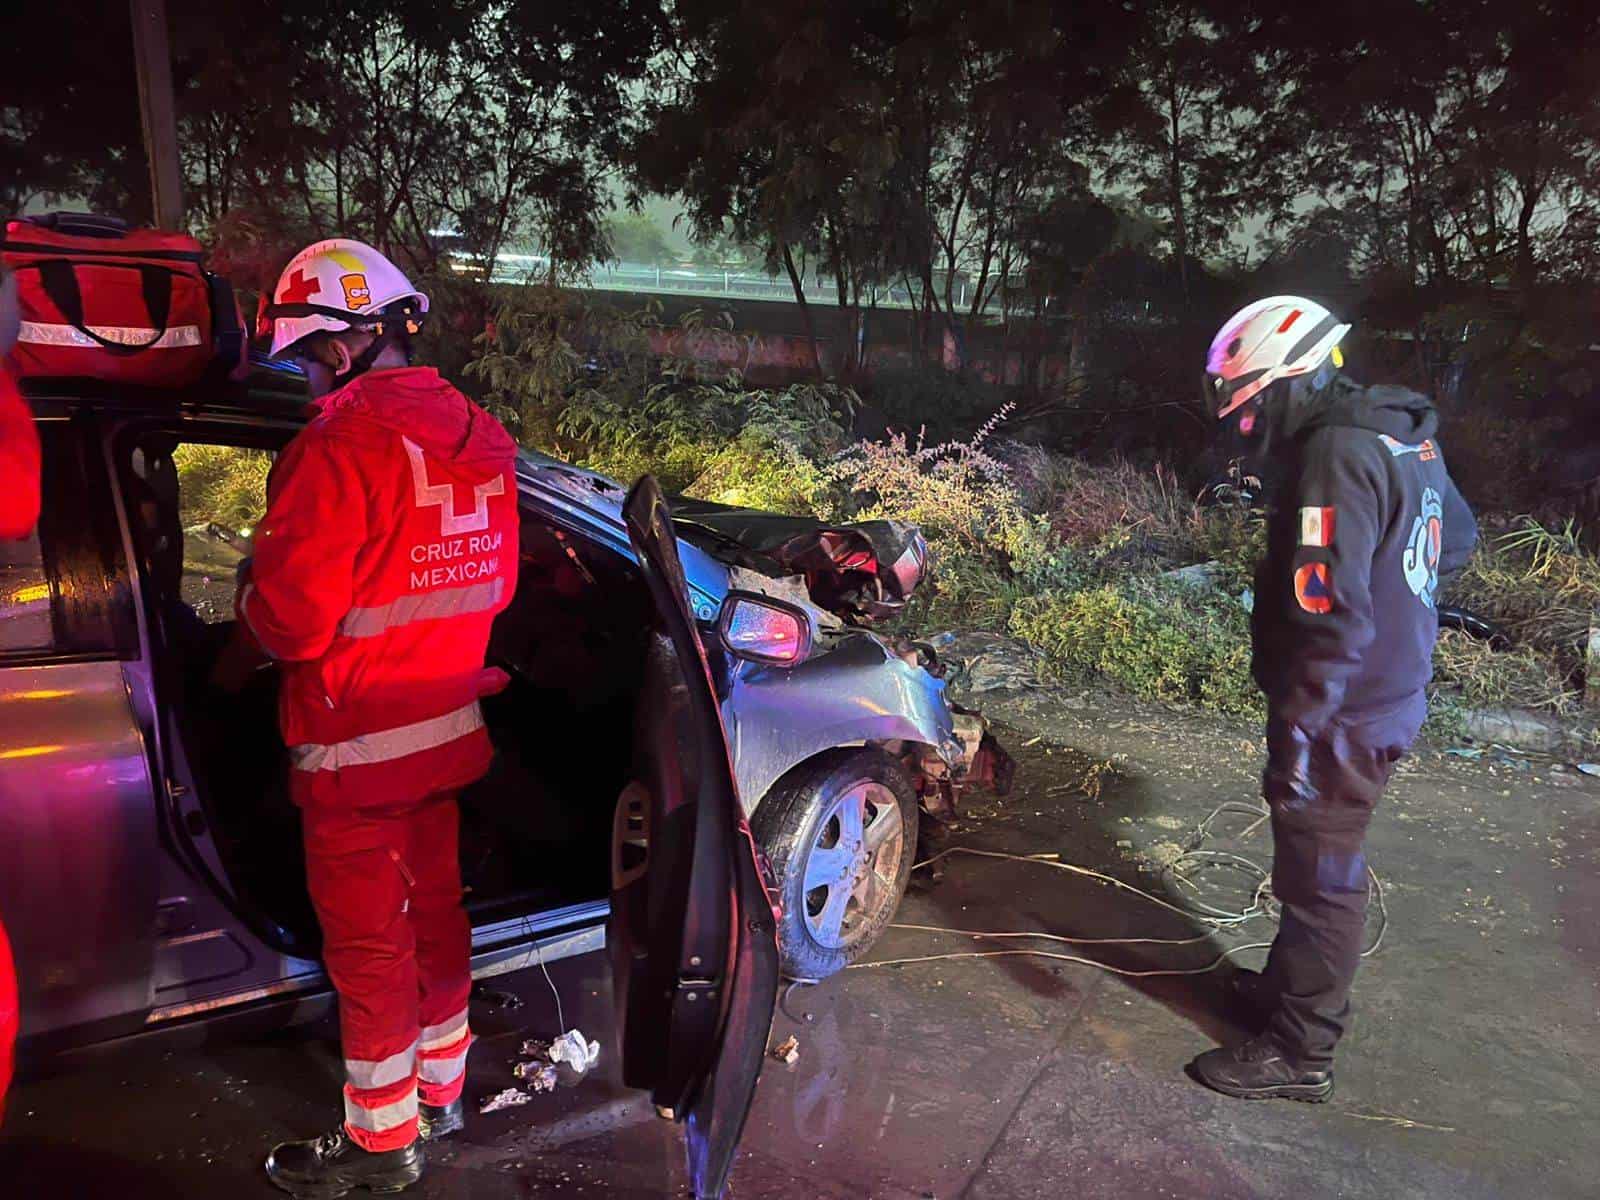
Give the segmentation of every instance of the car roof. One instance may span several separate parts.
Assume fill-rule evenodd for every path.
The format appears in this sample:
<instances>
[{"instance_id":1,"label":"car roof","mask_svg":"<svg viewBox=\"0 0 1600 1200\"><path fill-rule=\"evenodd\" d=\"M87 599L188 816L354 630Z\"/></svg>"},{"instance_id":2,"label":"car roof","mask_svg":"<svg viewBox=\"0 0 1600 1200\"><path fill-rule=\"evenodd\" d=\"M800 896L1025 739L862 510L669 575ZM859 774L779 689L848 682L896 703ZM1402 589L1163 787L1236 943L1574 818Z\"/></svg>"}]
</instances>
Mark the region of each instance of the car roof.
<instances>
[{"instance_id":1,"label":"car roof","mask_svg":"<svg viewBox=\"0 0 1600 1200\"><path fill-rule=\"evenodd\" d=\"M20 385L36 416L45 417L90 409L125 416L153 415L222 416L234 419L252 416L276 421L306 419L309 399L303 373L296 367L251 355L249 376L241 381L209 378L185 387L161 388L79 378L23 378Z\"/></svg>"}]
</instances>

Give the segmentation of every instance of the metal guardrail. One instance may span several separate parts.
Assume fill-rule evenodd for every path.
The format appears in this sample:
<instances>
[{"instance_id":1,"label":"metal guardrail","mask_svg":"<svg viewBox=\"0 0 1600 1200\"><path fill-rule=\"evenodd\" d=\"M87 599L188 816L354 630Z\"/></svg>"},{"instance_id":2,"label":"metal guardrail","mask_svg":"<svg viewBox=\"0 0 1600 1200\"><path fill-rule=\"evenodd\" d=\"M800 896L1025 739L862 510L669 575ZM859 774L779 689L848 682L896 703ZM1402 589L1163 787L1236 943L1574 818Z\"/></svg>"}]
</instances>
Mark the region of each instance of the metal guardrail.
<instances>
[{"instance_id":1,"label":"metal guardrail","mask_svg":"<svg viewBox=\"0 0 1600 1200\"><path fill-rule=\"evenodd\" d=\"M594 267L576 285L598 290L736 298L793 304L796 293L787 277L709 267L662 266L620 263ZM491 278L494 283L525 284L548 269L548 260L540 255L504 252L497 256ZM869 302L880 308L910 309L920 306L920 294L900 285L875 290ZM807 279L803 290L807 301L828 305L837 303L837 287L829 280ZM958 279L955 294L956 305L963 309L968 301L968 283ZM988 308L998 309L993 299Z\"/></svg>"}]
</instances>

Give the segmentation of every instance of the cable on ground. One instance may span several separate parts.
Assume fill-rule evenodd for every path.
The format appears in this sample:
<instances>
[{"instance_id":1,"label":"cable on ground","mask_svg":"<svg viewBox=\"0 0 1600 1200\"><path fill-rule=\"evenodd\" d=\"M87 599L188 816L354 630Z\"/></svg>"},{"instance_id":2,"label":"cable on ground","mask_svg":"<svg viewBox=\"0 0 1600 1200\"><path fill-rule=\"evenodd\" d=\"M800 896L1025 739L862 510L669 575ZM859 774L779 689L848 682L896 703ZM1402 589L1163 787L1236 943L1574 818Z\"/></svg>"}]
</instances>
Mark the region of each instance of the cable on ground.
<instances>
[{"instance_id":1,"label":"cable on ground","mask_svg":"<svg viewBox=\"0 0 1600 1200\"><path fill-rule=\"evenodd\" d=\"M958 854L1048 867L1114 887L1209 929L1189 938L1082 938L1032 931L978 931L939 926L894 923L890 928L984 940L1024 939L1075 945L1195 945L1209 940L1213 933L1235 930L1259 918L1277 921L1282 908L1271 893L1270 871L1244 855L1202 848L1216 820L1227 812L1255 818L1239 836L1248 837L1271 815L1265 806L1232 801L1218 805L1193 831L1182 853L1158 873L1179 889L1197 890L1189 876L1191 871L1212 868L1235 870L1256 881L1250 902L1239 910L1222 908L1195 897L1187 904L1175 903L1106 873L1059 860L1055 854L1024 855L962 846L948 848L914 865L914 871ZM955 960L1026 956L1076 963L1130 978L1192 976L1210 973L1243 951L1270 948L1271 942L1253 942L1223 949L1208 965L1190 968L1127 969L1081 956L1031 948L932 954L850 964L849 970ZM1383 882L1368 865L1369 897L1378 911L1377 933L1360 957L1369 957L1381 947L1389 923Z\"/></svg>"}]
</instances>

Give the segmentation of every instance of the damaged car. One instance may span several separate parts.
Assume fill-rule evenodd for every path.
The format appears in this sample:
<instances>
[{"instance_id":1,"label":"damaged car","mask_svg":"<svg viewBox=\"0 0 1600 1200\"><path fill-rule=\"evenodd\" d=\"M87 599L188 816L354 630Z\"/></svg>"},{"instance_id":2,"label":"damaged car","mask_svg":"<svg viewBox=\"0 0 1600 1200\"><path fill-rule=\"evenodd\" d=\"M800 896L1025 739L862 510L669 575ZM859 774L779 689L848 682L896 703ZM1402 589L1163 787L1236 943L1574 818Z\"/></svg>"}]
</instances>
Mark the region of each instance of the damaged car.
<instances>
[{"instance_id":1,"label":"damaged car","mask_svg":"<svg viewBox=\"0 0 1600 1200\"><path fill-rule=\"evenodd\" d=\"M623 1021L624 1073L681 1115L705 1079L649 1066L678 1018L657 989L723 983L724 1002L748 1006L741 1023L728 1007L714 1037L764 1037L778 976L821 979L862 956L894 916L915 858L920 810L947 810L967 785L1005 783L1008 762L979 717L950 703L932 651L872 631L902 610L926 570L927 548L915 528L886 521L845 527L662 497L648 478L633 489L544 455L523 453L517 467L521 514L519 590L495 626L489 656L513 681L483 704L497 753L489 775L462 795L462 864L477 978L610 945ZM20 967L23 1050L34 1055L226 1021L256 1028L312 1014L329 999L275 710L277 679L267 670L237 695L218 691L210 675L232 629L234 567L248 552L248 533L214 519L232 485L213 460L254 463L260 478L309 415L299 374L261 362L248 382L172 392L55 380L27 386L44 449L45 514L32 540L0 546L0 890ZM718 942L715 962L685 973L675 959L697 903L775 946L769 963L749 937ZM710 821L724 850L712 871L700 855L665 850ZM747 820L763 862L738 847ZM715 1038L698 1071L727 1049ZM708 1089L726 1102L742 1088Z\"/></svg>"}]
</instances>

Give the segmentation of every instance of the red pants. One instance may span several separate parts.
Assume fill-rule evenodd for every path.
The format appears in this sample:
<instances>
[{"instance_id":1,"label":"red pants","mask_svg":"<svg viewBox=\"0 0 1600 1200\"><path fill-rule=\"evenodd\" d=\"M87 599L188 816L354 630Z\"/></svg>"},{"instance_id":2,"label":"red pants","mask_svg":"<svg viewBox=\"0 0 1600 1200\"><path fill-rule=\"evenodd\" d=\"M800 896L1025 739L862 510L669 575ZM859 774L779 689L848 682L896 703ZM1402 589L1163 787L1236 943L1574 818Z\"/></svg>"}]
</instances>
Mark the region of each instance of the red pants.
<instances>
[{"instance_id":1,"label":"red pants","mask_svg":"<svg viewBox=\"0 0 1600 1200\"><path fill-rule=\"evenodd\" d=\"M408 1145L417 1135L417 1102L444 1106L461 1095L470 1036L467 1011L470 986L470 923L461 903L456 792L393 808L310 803L303 808L309 889L324 935L324 962L338 994L345 1071L345 1125L351 1139L370 1151L383 1151Z\"/></svg>"}]
</instances>

